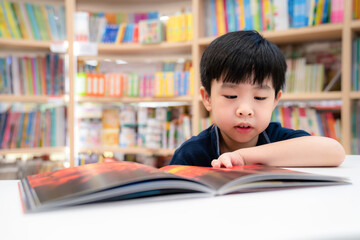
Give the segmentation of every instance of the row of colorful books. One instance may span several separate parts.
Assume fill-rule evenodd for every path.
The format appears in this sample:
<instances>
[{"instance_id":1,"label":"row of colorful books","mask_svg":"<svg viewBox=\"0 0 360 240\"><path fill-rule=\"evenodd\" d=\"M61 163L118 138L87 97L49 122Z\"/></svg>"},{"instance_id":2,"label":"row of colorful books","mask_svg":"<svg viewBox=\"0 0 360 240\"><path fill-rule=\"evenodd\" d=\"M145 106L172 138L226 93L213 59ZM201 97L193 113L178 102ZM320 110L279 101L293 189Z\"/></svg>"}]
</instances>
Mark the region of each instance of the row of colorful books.
<instances>
[{"instance_id":1,"label":"row of colorful books","mask_svg":"<svg viewBox=\"0 0 360 240\"><path fill-rule=\"evenodd\" d=\"M119 107L108 107L103 109L99 106L89 107L85 107L80 110L78 118L79 145L83 147L101 146L142 147L154 149L174 149L181 145L183 142L191 137L191 119L188 112L185 107L140 107L128 104L125 104Z\"/></svg>"},{"instance_id":2,"label":"row of colorful books","mask_svg":"<svg viewBox=\"0 0 360 240\"><path fill-rule=\"evenodd\" d=\"M58 96L64 94L65 82L65 73L64 60L63 56L56 54L47 54L45 55L22 56L12 55L4 57L0 57L0 94L29 95L39 95Z\"/></svg>"},{"instance_id":3,"label":"row of colorful books","mask_svg":"<svg viewBox=\"0 0 360 240\"><path fill-rule=\"evenodd\" d=\"M289 93L302 92L322 92L324 85L325 70L323 64L306 64L306 58L299 58L297 59L287 59L287 63L288 67L286 74L286 85L284 91Z\"/></svg>"},{"instance_id":4,"label":"row of colorful books","mask_svg":"<svg viewBox=\"0 0 360 240\"><path fill-rule=\"evenodd\" d=\"M225 33L240 30L249 30L254 29L258 31L280 30L317 25L325 23L337 23L343 21L344 0L206 0L205 17L205 27L207 36L214 36L221 35Z\"/></svg>"},{"instance_id":5,"label":"row of colorful books","mask_svg":"<svg viewBox=\"0 0 360 240\"><path fill-rule=\"evenodd\" d=\"M20 111L14 107L11 107L5 111L0 113L0 148L6 149L21 148L46 147L55 146L65 146L66 132L66 109L63 105L58 107L42 108L36 108L29 111Z\"/></svg>"},{"instance_id":6,"label":"row of colorful books","mask_svg":"<svg viewBox=\"0 0 360 240\"><path fill-rule=\"evenodd\" d=\"M77 12L75 15L75 40L78 41L92 42L111 43L141 43L145 44L150 43L158 43L164 41L174 42L191 40L193 36L193 32L192 28L193 24L193 18L192 13L183 13L172 16L168 16L168 19L165 23L160 20L157 12L146 14L141 14L142 18L136 18L133 20L121 22L124 18L115 18L110 16L118 16L113 14L81 12Z\"/></svg>"},{"instance_id":7,"label":"row of colorful books","mask_svg":"<svg viewBox=\"0 0 360 240\"><path fill-rule=\"evenodd\" d=\"M127 73L110 73L106 74L92 73L78 73L76 79L76 85L77 94L81 96L93 96L100 97L104 96L117 97L129 96L127 97L162 97L185 96L193 95L194 91L193 86L193 69L189 71L173 72L158 72L151 74Z\"/></svg>"},{"instance_id":8,"label":"row of colorful books","mask_svg":"<svg viewBox=\"0 0 360 240\"><path fill-rule=\"evenodd\" d=\"M27 2L11 2L7 0L0 0L0 37L20 39L42 40L49 41L61 41L66 40L65 5L36 4Z\"/></svg>"},{"instance_id":9,"label":"row of colorful books","mask_svg":"<svg viewBox=\"0 0 360 240\"><path fill-rule=\"evenodd\" d=\"M360 118L360 100L356 100L358 101L354 101L353 105L352 116L352 128L351 126L353 139L352 146L352 154L360 154L360 124L359 126Z\"/></svg>"},{"instance_id":10,"label":"row of colorful books","mask_svg":"<svg viewBox=\"0 0 360 240\"><path fill-rule=\"evenodd\" d=\"M360 38L355 38L353 41L352 61L353 62L352 69L352 90L357 91L359 91L360 89L360 76L359 72L360 58Z\"/></svg>"},{"instance_id":11,"label":"row of colorful books","mask_svg":"<svg viewBox=\"0 0 360 240\"><path fill-rule=\"evenodd\" d=\"M286 82L285 91L290 93L295 92L316 92L340 90L341 76L341 41L327 41L325 42L318 42L306 44L282 46L281 48L285 55L287 63Z\"/></svg>"},{"instance_id":12,"label":"row of colorful books","mask_svg":"<svg viewBox=\"0 0 360 240\"><path fill-rule=\"evenodd\" d=\"M199 121L199 132L200 132L206 129L212 125L213 123L211 117L206 117L204 118L200 118Z\"/></svg>"},{"instance_id":13,"label":"row of colorful books","mask_svg":"<svg viewBox=\"0 0 360 240\"><path fill-rule=\"evenodd\" d=\"M337 106L326 107L325 110L321 105L320 107L316 106L311 107L301 106L280 106L276 107L273 113L272 117L272 121L281 123L283 127L294 129L301 129L307 131L312 135L329 137L340 141L341 137L340 124L341 124L340 115L340 108L337 104Z\"/></svg>"},{"instance_id":14,"label":"row of colorful books","mask_svg":"<svg viewBox=\"0 0 360 240\"><path fill-rule=\"evenodd\" d=\"M26 159L17 158L14 160L5 158L7 156L0 156L0 180L14 180L21 179L30 175L58 170L64 168L64 161L60 160L50 160L48 155L42 155L38 156L34 156Z\"/></svg>"}]
</instances>

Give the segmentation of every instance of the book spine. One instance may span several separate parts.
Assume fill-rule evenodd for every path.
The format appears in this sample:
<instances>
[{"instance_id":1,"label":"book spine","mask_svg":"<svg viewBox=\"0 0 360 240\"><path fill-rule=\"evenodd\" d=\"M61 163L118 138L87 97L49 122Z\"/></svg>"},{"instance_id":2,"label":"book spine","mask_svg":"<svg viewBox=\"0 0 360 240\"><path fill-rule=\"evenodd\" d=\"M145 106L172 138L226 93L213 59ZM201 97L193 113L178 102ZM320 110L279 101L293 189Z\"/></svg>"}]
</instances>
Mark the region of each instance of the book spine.
<instances>
[{"instance_id":1,"label":"book spine","mask_svg":"<svg viewBox=\"0 0 360 240\"><path fill-rule=\"evenodd\" d=\"M34 39L36 40L40 40L42 39L40 33L38 25L36 20L35 17L33 6L33 5L29 3L25 3L28 16L29 16L31 26L33 31Z\"/></svg>"}]
</instances>

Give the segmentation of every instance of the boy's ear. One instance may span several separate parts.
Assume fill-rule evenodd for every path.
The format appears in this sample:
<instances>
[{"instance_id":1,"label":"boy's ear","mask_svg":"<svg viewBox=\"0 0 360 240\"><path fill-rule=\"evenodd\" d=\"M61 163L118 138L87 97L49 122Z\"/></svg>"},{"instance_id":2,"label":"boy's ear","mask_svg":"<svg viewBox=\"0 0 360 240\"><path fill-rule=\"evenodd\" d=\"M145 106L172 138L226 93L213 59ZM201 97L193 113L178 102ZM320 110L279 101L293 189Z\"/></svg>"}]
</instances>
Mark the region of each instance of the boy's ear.
<instances>
[{"instance_id":1,"label":"boy's ear","mask_svg":"<svg viewBox=\"0 0 360 240\"><path fill-rule=\"evenodd\" d=\"M200 87L200 92L202 100L202 101L204 105L207 110L207 111L211 111L211 100L209 95L203 86Z\"/></svg>"},{"instance_id":2,"label":"boy's ear","mask_svg":"<svg viewBox=\"0 0 360 240\"><path fill-rule=\"evenodd\" d=\"M275 99L273 108L274 110L277 105L282 95L282 90L280 90L277 95Z\"/></svg>"}]
</instances>

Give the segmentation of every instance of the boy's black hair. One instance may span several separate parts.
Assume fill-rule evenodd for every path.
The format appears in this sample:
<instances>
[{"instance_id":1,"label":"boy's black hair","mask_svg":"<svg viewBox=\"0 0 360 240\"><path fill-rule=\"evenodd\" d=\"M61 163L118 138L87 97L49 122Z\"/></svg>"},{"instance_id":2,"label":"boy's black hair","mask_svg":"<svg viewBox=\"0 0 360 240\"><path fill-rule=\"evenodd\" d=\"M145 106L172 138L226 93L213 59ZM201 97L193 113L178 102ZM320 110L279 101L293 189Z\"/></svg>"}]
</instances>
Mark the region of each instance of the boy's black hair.
<instances>
[{"instance_id":1,"label":"boy's black hair","mask_svg":"<svg viewBox=\"0 0 360 240\"><path fill-rule=\"evenodd\" d=\"M202 56L200 63L201 82L208 94L211 95L211 86L212 80L234 83L240 83L249 82L262 85L265 78L272 77L272 82L276 96L285 84L285 75L287 67L285 57L279 48L273 43L265 39L257 31L238 31L225 34L215 39L205 50Z\"/></svg>"}]
</instances>

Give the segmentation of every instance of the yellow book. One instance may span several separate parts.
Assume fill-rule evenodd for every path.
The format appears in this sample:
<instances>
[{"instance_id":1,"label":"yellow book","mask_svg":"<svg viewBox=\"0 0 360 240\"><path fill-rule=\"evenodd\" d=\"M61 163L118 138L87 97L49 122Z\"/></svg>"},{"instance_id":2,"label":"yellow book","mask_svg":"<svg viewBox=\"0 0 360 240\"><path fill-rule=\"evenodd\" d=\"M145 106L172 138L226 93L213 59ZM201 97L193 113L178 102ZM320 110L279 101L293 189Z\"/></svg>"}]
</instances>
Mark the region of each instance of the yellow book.
<instances>
[{"instance_id":1,"label":"yellow book","mask_svg":"<svg viewBox=\"0 0 360 240\"><path fill-rule=\"evenodd\" d=\"M123 40L126 27L126 25L127 24L123 23L121 24L120 24L116 40L116 42L114 43L119 44L123 41Z\"/></svg>"},{"instance_id":2,"label":"yellow book","mask_svg":"<svg viewBox=\"0 0 360 240\"><path fill-rule=\"evenodd\" d=\"M9 1L3 0L2 3L5 8L5 10L7 18L10 28L10 30L12 33L13 38L17 39L21 39L22 38L21 33L18 27L17 19L16 19L10 3Z\"/></svg>"},{"instance_id":3,"label":"yellow book","mask_svg":"<svg viewBox=\"0 0 360 240\"><path fill-rule=\"evenodd\" d=\"M155 97L162 97L164 92L163 85L164 85L163 81L164 83L164 76L163 78L164 73L162 72L156 72L155 75Z\"/></svg>"},{"instance_id":4,"label":"yellow book","mask_svg":"<svg viewBox=\"0 0 360 240\"><path fill-rule=\"evenodd\" d=\"M187 37L186 41L187 40L192 40L193 38L193 14L191 13L187 13L186 16L187 20L186 18L187 33L186 35Z\"/></svg>"},{"instance_id":5,"label":"yellow book","mask_svg":"<svg viewBox=\"0 0 360 240\"><path fill-rule=\"evenodd\" d=\"M245 27L245 18L244 5L243 0L238 0L238 4L239 10L238 8L239 14L239 20L238 18L239 23L239 27L240 29L238 30L243 30Z\"/></svg>"},{"instance_id":6,"label":"yellow book","mask_svg":"<svg viewBox=\"0 0 360 240\"><path fill-rule=\"evenodd\" d=\"M53 38L51 30L49 21L47 11L45 6L44 5L40 5L40 8L45 21L44 22L46 29L47 35L48 35L50 40L54 40L54 38Z\"/></svg>"},{"instance_id":7,"label":"yellow book","mask_svg":"<svg viewBox=\"0 0 360 240\"><path fill-rule=\"evenodd\" d=\"M225 18L225 13L224 4L223 0L214 0L216 1L215 3L217 19L218 33L218 35L222 35L226 33Z\"/></svg>"},{"instance_id":8,"label":"yellow book","mask_svg":"<svg viewBox=\"0 0 360 240\"><path fill-rule=\"evenodd\" d=\"M176 15L175 17L174 15L174 24L173 22L174 26L173 31L174 36L174 40L175 42L179 42L181 38L180 35L180 15Z\"/></svg>"},{"instance_id":9,"label":"yellow book","mask_svg":"<svg viewBox=\"0 0 360 240\"><path fill-rule=\"evenodd\" d=\"M17 147L25 147L26 140L29 136L27 134L27 130L29 123L29 113L27 112L25 113L24 114L24 119L22 133L22 137L19 141L17 145Z\"/></svg>"},{"instance_id":10,"label":"yellow book","mask_svg":"<svg viewBox=\"0 0 360 240\"><path fill-rule=\"evenodd\" d=\"M4 3L0 3L0 31L1 35L0 36L6 38L10 38L12 37L7 25L5 15L5 10L3 4Z\"/></svg>"},{"instance_id":11,"label":"yellow book","mask_svg":"<svg viewBox=\"0 0 360 240\"><path fill-rule=\"evenodd\" d=\"M319 0L318 3L316 11L315 21L315 25L317 25L321 24L322 17L324 5L324 0Z\"/></svg>"},{"instance_id":12,"label":"yellow book","mask_svg":"<svg viewBox=\"0 0 360 240\"><path fill-rule=\"evenodd\" d=\"M177 40L182 41L186 41L187 39L187 18L186 14L182 14L178 16L179 26L179 39Z\"/></svg>"},{"instance_id":13,"label":"yellow book","mask_svg":"<svg viewBox=\"0 0 360 240\"><path fill-rule=\"evenodd\" d=\"M19 26L21 31L22 38L25 39L30 39L30 36L27 28L26 25L25 19L21 12L20 6L18 2L15 2L10 4L14 5L13 6L13 8L19 22Z\"/></svg>"},{"instance_id":14,"label":"yellow book","mask_svg":"<svg viewBox=\"0 0 360 240\"><path fill-rule=\"evenodd\" d=\"M174 95L174 72L166 72L165 75L165 95L169 97L175 96Z\"/></svg>"},{"instance_id":15,"label":"yellow book","mask_svg":"<svg viewBox=\"0 0 360 240\"><path fill-rule=\"evenodd\" d=\"M103 109L102 114L102 144L105 146L117 146L119 145L119 141L120 121L120 114L118 109L114 108L111 108L107 109Z\"/></svg>"}]
</instances>

